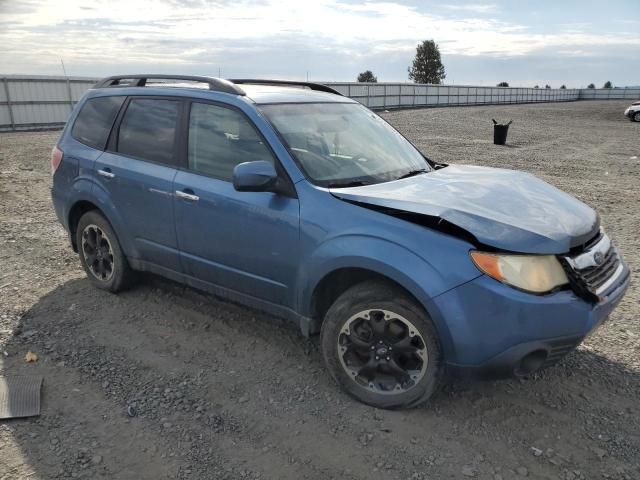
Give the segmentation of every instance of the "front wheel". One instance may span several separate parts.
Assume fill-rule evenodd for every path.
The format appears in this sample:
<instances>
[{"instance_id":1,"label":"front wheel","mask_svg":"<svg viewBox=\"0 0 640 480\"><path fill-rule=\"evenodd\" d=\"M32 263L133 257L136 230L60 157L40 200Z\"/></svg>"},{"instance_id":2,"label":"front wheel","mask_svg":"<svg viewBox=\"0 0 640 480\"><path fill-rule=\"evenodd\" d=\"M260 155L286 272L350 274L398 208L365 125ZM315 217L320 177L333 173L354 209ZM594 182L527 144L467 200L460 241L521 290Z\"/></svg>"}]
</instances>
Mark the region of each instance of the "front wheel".
<instances>
[{"instance_id":1,"label":"front wheel","mask_svg":"<svg viewBox=\"0 0 640 480\"><path fill-rule=\"evenodd\" d=\"M442 372L441 351L435 329L429 316L414 300L394 286L379 282L364 282L349 289L338 298L328 311L321 329L321 348L329 371L338 384L349 394L364 403L380 408L390 409L412 407L428 400L437 390L441 382Z\"/></svg>"},{"instance_id":2,"label":"front wheel","mask_svg":"<svg viewBox=\"0 0 640 480\"><path fill-rule=\"evenodd\" d=\"M633 113L632 117L633 121L638 122L640 122L640 110L634 113Z\"/></svg>"}]
</instances>

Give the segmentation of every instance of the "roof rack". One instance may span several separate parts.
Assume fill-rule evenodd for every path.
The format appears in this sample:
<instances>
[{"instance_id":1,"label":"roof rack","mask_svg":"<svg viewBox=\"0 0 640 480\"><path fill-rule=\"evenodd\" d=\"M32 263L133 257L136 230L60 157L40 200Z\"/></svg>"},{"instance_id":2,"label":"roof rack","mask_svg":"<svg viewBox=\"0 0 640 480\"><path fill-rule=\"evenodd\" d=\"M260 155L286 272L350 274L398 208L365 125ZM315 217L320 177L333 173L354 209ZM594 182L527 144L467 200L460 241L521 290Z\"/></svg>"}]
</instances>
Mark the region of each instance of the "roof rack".
<instances>
[{"instance_id":1,"label":"roof rack","mask_svg":"<svg viewBox=\"0 0 640 480\"><path fill-rule=\"evenodd\" d=\"M133 75L121 75L108 77L101 80L95 84L94 88L117 87L125 87L129 86L144 87L149 79L176 80L190 81L204 83L209 84L209 90L238 95L245 95L244 90L227 80L213 77L201 76L178 75L166 74L135 74ZM130 82L122 83L123 80L135 80L135 82Z\"/></svg>"},{"instance_id":2,"label":"roof rack","mask_svg":"<svg viewBox=\"0 0 640 480\"><path fill-rule=\"evenodd\" d=\"M235 84L245 84L264 85L287 86L297 86L309 88L309 89L343 96L340 92L328 86L321 84L308 82L304 82L281 80L255 79L230 79L229 81Z\"/></svg>"}]
</instances>

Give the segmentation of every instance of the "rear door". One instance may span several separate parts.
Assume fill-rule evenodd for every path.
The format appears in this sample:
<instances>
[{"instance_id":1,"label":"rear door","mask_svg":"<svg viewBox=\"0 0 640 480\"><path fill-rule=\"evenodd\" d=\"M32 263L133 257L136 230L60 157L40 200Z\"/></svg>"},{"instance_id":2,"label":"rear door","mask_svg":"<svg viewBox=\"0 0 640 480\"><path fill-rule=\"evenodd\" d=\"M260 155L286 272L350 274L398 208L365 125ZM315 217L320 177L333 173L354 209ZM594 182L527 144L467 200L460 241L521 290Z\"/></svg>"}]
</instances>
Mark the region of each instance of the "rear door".
<instances>
[{"instance_id":1,"label":"rear door","mask_svg":"<svg viewBox=\"0 0 640 480\"><path fill-rule=\"evenodd\" d=\"M95 174L102 187L107 190L135 251L126 253L144 262L152 263L177 272L181 271L174 224L172 192L172 184L177 171L178 157L181 146L179 129L183 108L183 100L165 97L142 96L129 98L114 128L106 151L95 163Z\"/></svg>"},{"instance_id":2,"label":"rear door","mask_svg":"<svg viewBox=\"0 0 640 480\"><path fill-rule=\"evenodd\" d=\"M187 274L197 279L280 305L290 306L293 299L292 290L298 265L299 225L299 203L294 193L287 195L264 192L239 192L234 189L232 181L234 167L239 163L262 160L277 163L276 157L250 119L237 109L226 105L194 101L185 122L188 126L187 159L184 169L179 171L174 181L176 227L179 245Z\"/></svg>"}]
</instances>

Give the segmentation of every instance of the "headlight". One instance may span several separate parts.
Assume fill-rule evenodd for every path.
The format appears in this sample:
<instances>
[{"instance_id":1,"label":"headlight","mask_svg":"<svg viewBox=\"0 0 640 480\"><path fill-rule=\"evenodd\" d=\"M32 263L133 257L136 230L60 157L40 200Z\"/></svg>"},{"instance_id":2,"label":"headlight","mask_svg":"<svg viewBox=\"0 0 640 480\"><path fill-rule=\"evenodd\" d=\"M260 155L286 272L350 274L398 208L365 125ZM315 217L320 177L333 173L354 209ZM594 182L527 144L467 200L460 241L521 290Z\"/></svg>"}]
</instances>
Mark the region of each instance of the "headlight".
<instances>
[{"instance_id":1,"label":"headlight","mask_svg":"<svg viewBox=\"0 0 640 480\"><path fill-rule=\"evenodd\" d=\"M556 257L552 255L530 255L498 254L475 251L471 251L470 255L476 266L485 274L501 282L520 289L535 293L542 293L550 291L559 286L567 284L568 280L564 271Z\"/></svg>"}]
</instances>

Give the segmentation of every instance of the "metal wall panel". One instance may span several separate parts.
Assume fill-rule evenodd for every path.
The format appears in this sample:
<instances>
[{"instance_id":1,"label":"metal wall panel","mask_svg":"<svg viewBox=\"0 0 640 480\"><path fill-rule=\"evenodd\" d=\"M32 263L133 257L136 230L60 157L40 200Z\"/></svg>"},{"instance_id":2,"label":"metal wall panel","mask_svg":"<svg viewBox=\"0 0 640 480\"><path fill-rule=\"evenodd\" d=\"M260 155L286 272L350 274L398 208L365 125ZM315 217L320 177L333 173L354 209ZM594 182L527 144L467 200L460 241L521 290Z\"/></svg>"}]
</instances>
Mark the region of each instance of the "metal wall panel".
<instances>
[{"instance_id":1,"label":"metal wall panel","mask_svg":"<svg viewBox=\"0 0 640 480\"><path fill-rule=\"evenodd\" d=\"M368 96L368 88L366 85L362 85L354 84L356 85L352 85L348 88L349 96L351 97L355 97Z\"/></svg>"},{"instance_id":2,"label":"metal wall panel","mask_svg":"<svg viewBox=\"0 0 640 480\"><path fill-rule=\"evenodd\" d=\"M95 80L75 77L15 76L0 77L0 131L33 129L60 126L65 123L73 106L91 86L95 85ZM5 88L9 95L7 99Z\"/></svg>"},{"instance_id":3,"label":"metal wall panel","mask_svg":"<svg viewBox=\"0 0 640 480\"><path fill-rule=\"evenodd\" d=\"M10 125L11 121L9 111L9 109L7 105L0 105L0 130L2 127L2 125Z\"/></svg>"},{"instance_id":4,"label":"metal wall panel","mask_svg":"<svg viewBox=\"0 0 640 480\"><path fill-rule=\"evenodd\" d=\"M415 88L414 85L401 85L400 88L400 94L403 95L409 95L413 96L415 92Z\"/></svg>"},{"instance_id":5,"label":"metal wall panel","mask_svg":"<svg viewBox=\"0 0 640 480\"><path fill-rule=\"evenodd\" d=\"M360 83L338 82L328 84L344 95L349 96L371 108L389 108L426 105L431 106L505 104L558 101L623 99L640 100L640 88L618 89L545 89L452 85L433 85L398 83ZM96 79L77 77L8 76L0 78L0 130L44 128L64 124L72 108L95 83ZM5 81L9 94L9 99L5 94Z\"/></svg>"},{"instance_id":6,"label":"metal wall panel","mask_svg":"<svg viewBox=\"0 0 640 480\"><path fill-rule=\"evenodd\" d=\"M410 95L402 95L400 98L400 105L407 106L409 106L414 105L416 96Z\"/></svg>"},{"instance_id":7,"label":"metal wall panel","mask_svg":"<svg viewBox=\"0 0 640 480\"><path fill-rule=\"evenodd\" d=\"M388 84L387 87L387 95L396 95L396 96L400 94L400 85L398 84Z\"/></svg>"},{"instance_id":8,"label":"metal wall panel","mask_svg":"<svg viewBox=\"0 0 640 480\"><path fill-rule=\"evenodd\" d=\"M26 101L69 101L69 92L66 82L38 82L34 81L24 82L15 82L9 81L8 84L10 98L13 102Z\"/></svg>"},{"instance_id":9,"label":"metal wall panel","mask_svg":"<svg viewBox=\"0 0 640 480\"><path fill-rule=\"evenodd\" d=\"M55 104L48 104L44 105L38 104L21 104L12 106L15 125L26 124L42 124L65 123L70 113L70 109L67 105Z\"/></svg>"},{"instance_id":10,"label":"metal wall panel","mask_svg":"<svg viewBox=\"0 0 640 480\"><path fill-rule=\"evenodd\" d=\"M383 85L370 85L369 88L369 93L371 96L375 96L384 95L385 93L385 86Z\"/></svg>"}]
</instances>

